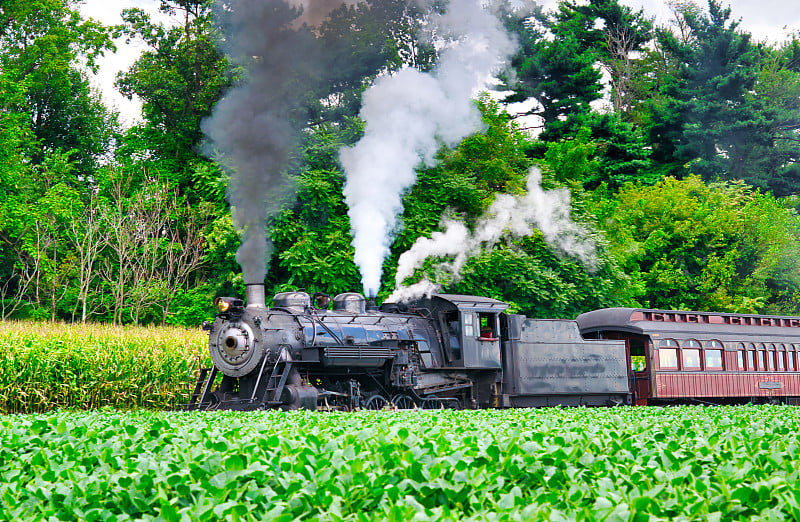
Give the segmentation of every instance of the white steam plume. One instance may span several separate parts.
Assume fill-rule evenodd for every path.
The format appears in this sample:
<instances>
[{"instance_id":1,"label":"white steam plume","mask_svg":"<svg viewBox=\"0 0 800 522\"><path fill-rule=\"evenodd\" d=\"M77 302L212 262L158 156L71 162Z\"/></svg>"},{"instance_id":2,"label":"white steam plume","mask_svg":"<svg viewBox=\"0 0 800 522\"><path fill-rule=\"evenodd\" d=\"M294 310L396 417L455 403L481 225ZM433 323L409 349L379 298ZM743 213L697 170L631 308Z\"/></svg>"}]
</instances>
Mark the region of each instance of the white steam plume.
<instances>
[{"instance_id":1,"label":"white steam plume","mask_svg":"<svg viewBox=\"0 0 800 522\"><path fill-rule=\"evenodd\" d=\"M482 89L514 51L516 47L496 17L482 7L479 0L451 0L447 12L433 21L440 33L455 39L442 53L436 69L430 74L410 68L377 80L364 94L361 116L366 122L364 137L353 147L340 150L340 159L346 173L345 195L354 238L355 260L360 269L365 293L374 296L379 288L383 262L389 251L397 217L402 210L402 195L416 180L415 168L421 161L430 166L440 145L453 146L465 137L481 129L482 124L479 112L472 102L473 94Z\"/></svg>"},{"instance_id":2,"label":"white steam plume","mask_svg":"<svg viewBox=\"0 0 800 522\"><path fill-rule=\"evenodd\" d=\"M396 278L396 290L387 301L406 301L428 295L439 290L439 286L426 279L408 287L403 287L403 281L412 275L416 269L421 267L426 259L433 257L452 257L451 261L442 263L436 268L448 273L456 280L466 261L484 249L489 249L506 235L516 238L532 235L535 226L541 231L547 242L568 254L577 257L589 267L595 265L595 246L584 230L570 218L570 192L565 188L546 191L541 188L541 172L535 167L530 170L527 180L527 193L522 196L498 194L484 217L480 218L475 227L475 232L471 234L463 223L449 219L442 220L443 232L434 232L430 238L420 237L411 248L400 256Z\"/></svg>"}]
</instances>

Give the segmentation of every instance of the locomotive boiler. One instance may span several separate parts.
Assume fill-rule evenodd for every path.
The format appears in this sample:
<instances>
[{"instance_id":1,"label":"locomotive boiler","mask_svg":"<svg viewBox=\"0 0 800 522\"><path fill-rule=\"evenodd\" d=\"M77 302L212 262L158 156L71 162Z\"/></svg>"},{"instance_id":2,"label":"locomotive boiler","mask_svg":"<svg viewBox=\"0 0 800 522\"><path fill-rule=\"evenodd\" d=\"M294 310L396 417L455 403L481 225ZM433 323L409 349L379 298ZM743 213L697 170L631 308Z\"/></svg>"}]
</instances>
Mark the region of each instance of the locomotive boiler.
<instances>
[{"instance_id":1,"label":"locomotive boiler","mask_svg":"<svg viewBox=\"0 0 800 522\"><path fill-rule=\"evenodd\" d=\"M187 408L204 410L219 409L250 410L274 408L291 409L381 409L388 405L398 408L470 408L632 404L625 341L616 340L583 340L575 321L538 319L507 313L508 304L494 299L472 296L437 294L408 303L386 303L378 307L358 293L343 293L331 299L325 294L310 295L302 291L278 293L273 299L271 308L266 306L264 285L247 285L247 299L217 298L218 313L213 323L203 325L209 332L209 349L214 366L201 370Z\"/></svg>"}]
</instances>

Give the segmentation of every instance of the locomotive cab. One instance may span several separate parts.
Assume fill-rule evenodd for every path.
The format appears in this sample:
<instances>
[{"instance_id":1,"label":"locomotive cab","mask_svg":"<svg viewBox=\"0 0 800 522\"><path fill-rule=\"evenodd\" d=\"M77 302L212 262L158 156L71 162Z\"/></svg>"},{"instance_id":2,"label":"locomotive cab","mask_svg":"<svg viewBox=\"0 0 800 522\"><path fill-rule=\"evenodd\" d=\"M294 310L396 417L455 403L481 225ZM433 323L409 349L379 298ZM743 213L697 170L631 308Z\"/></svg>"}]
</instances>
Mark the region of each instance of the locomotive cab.
<instances>
[{"instance_id":1,"label":"locomotive cab","mask_svg":"<svg viewBox=\"0 0 800 522\"><path fill-rule=\"evenodd\" d=\"M417 308L427 309L434 319L438 321L443 340L448 367L474 369L499 369L501 365L501 313L508 308L508 304L493 299L481 297L444 294L437 294L414 303Z\"/></svg>"}]
</instances>

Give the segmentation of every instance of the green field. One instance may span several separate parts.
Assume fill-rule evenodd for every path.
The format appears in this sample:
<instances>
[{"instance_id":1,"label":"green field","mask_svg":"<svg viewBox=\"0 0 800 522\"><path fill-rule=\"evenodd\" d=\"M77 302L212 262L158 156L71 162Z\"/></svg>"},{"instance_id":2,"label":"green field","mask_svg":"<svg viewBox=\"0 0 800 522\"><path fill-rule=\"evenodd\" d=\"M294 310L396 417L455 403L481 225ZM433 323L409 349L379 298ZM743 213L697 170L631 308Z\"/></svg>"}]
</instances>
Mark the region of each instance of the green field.
<instances>
[{"instance_id":1,"label":"green field","mask_svg":"<svg viewBox=\"0 0 800 522\"><path fill-rule=\"evenodd\" d=\"M800 408L772 406L704 407L323 413L296 412L216 413L120 412L112 411L0 417L0 519L173 520L493 520L619 520L696 519L774 520L800 518L798 475L800 471Z\"/></svg>"},{"instance_id":2,"label":"green field","mask_svg":"<svg viewBox=\"0 0 800 522\"><path fill-rule=\"evenodd\" d=\"M0 406L0 412L7 413L45 412L58 408L92 409L106 407L121 409L168 409L187 400L193 371L200 364L210 364L207 348L207 335L199 329L164 327L140 327L104 325L71 325L40 322L12 322L0 322Z\"/></svg>"}]
</instances>

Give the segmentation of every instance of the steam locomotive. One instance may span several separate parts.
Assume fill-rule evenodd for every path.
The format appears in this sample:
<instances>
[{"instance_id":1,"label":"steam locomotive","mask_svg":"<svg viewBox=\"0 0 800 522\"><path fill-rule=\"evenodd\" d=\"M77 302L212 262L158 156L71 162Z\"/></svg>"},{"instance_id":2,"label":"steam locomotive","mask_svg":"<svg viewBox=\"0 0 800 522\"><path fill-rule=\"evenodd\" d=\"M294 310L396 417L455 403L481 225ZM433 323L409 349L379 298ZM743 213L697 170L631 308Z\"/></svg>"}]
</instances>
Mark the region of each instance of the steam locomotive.
<instances>
[{"instance_id":1,"label":"steam locomotive","mask_svg":"<svg viewBox=\"0 0 800 522\"><path fill-rule=\"evenodd\" d=\"M507 312L508 304L485 297L437 294L404 304L386 303L379 307L358 293L343 293L331 300L327 295L288 291L274 296L272 308L266 306L263 285L247 285L247 305L240 299L220 298L215 301L219 312L213 324L206 324L213 367L201 369L187 409L304 409L469 408L636 404L775 402L800 404L800 317L619 308L590 311L574 320L534 319Z\"/></svg>"},{"instance_id":2,"label":"steam locomotive","mask_svg":"<svg viewBox=\"0 0 800 522\"><path fill-rule=\"evenodd\" d=\"M219 312L213 324L206 323L213 367L201 369L187 409L217 409L250 410L274 408L293 409L381 409L388 406L399 408L469 408L631 404L633 400L626 361L626 342L618 340L583 340L575 321L532 319L506 312L508 304L485 297L439 294L404 304L386 303L378 307L358 293L343 293L331 299L325 294L310 295L302 291L277 293L270 308L265 305L264 285L247 285L247 303L229 297L215 300Z\"/></svg>"}]
</instances>

